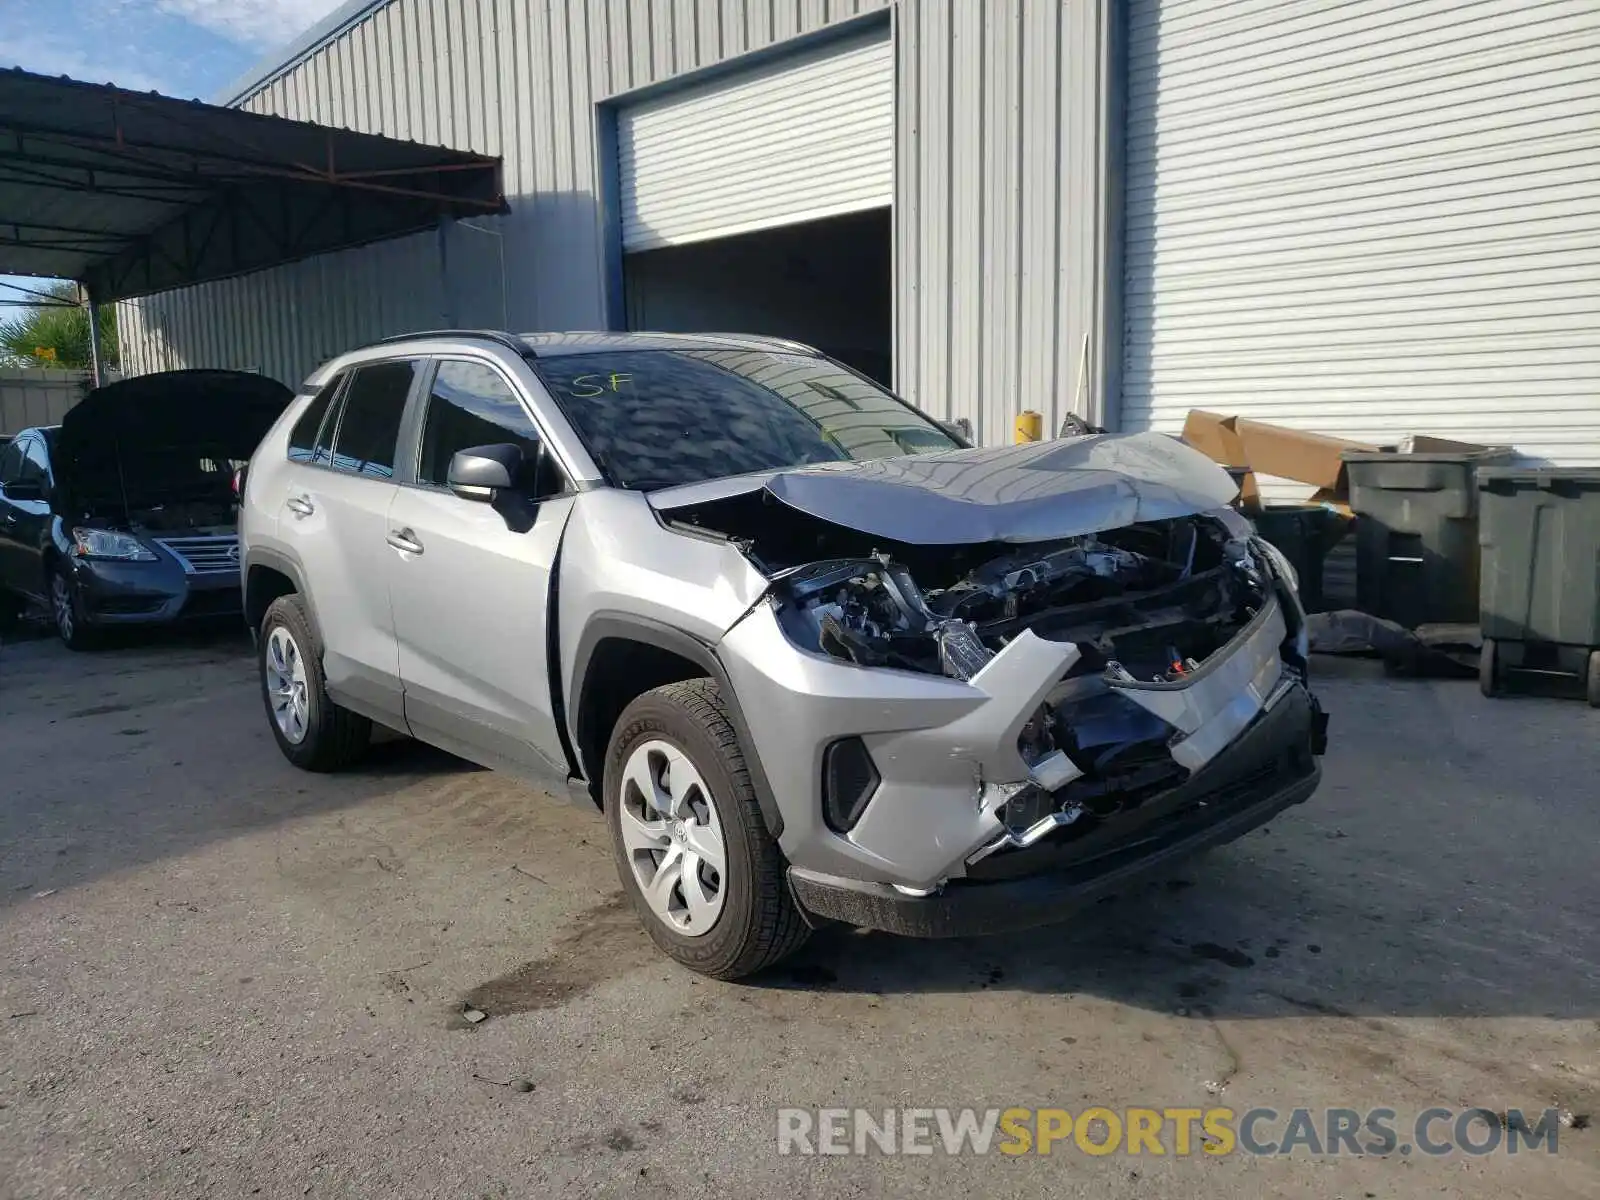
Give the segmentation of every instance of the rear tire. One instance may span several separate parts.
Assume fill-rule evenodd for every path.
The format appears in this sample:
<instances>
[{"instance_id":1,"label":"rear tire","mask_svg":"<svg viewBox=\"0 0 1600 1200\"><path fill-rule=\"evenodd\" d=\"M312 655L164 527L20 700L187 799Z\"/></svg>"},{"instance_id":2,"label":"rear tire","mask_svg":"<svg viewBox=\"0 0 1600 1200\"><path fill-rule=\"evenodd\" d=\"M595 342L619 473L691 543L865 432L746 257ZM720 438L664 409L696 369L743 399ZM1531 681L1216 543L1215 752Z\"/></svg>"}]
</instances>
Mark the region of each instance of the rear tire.
<instances>
[{"instance_id":1,"label":"rear tire","mask_svg":"<svg viewBox=\"0 0 1600 1200\"><path fill-rule=\"evenodd\" d=\"M788 888L785 861L762 817L743 752L716 682L702 678L666 685L641 695L624 710L611 735L604 771L604 805L621 883L651 938L666 955L695 972L725 981L741 978L773 965L802 947L810 932Z\"/></svg>"},{"instance_id":2,"label":"rear tire","mask_svg":"<svg viewBox=\"0 0 1600 1200\"><path fill-rule=\"evenodd\" d=\"M369 719L339 706L328 696L322 664L323 648L298 595L290 594L274 600L264 615L258 638L258 668L268 721L281 752L294 765L310 772L336 771L357 761L369 746L372 725Z\"/></svg>"},{"instance_id":3,"label":"rear tire","mask_svg":"<svg viewBox=\"0 0 1600 1200\"><path fill-rule=\"evenodd\" d=\"M1595 650L1590 653L1587 666L1586 691L1588 704L1592 707L1600 709L1600 650Z\"/></svg>"},{"instance_id":4,"label":"rear tire","mask_svg":"<svg viewBox=\"0 0 1600 1200\"><path fill-rule=\"evenodd\" d=\"M1481 645L1479 663L1479 675L1480 691L1485 697L1492 698L1496 697L1501 693L1497 647L1494 639L1484 638Z\"/></svg>"}]
</instances>

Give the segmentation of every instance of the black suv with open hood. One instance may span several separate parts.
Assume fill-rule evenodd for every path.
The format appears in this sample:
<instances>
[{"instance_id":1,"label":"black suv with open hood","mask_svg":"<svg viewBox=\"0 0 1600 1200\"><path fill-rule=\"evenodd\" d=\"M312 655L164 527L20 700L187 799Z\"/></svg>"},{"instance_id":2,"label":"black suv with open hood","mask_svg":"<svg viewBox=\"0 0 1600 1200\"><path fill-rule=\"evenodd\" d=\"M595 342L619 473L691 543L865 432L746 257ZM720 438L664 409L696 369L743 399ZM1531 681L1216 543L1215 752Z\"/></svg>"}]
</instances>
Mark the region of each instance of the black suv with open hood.
<instances>
[{"instance_id":1,"label":"black suv with open hood","mask_svg":"<svg viewBox=\"0 0 1600 1200\"><path fill-rule=\"evenodd\" d=\"M187 370L139 376L95 389L66 414L60 426L25 430L0 451L0 603L14 610L31 601L48 604L61 639L73 649L88 646L97 630L111 625L148 624L238 612L242 609L233 478L293 396L289 388L253 372Z\"/></svg>"}]
</instances>

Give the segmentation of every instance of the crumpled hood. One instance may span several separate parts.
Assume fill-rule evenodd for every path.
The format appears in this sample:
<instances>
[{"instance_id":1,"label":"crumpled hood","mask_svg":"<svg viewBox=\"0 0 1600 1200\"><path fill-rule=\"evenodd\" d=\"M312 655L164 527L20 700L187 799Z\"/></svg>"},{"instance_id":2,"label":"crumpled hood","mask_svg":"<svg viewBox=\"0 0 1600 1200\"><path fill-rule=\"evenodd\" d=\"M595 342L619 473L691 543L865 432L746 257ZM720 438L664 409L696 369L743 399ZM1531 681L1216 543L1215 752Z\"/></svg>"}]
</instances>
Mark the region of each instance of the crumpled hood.
<instances>
[{"instance_id":1,"label":"crumpled hood","mask_svg":"<svg viewBox=\"0 0 1600 1200\"><path fill-rule=\"evenodd\" d=\"M952 545L995 541L1020 543L1062 539L1143 522L1175 518L1224 507L1238 494L1229 472L1178 440L1159 433L1098 435L1017 446L824 464L753 474L653 492L648 501L660 512L764 490L772 499L814 517L876 536L914 545Z\"/></svg>"}]
</instances>

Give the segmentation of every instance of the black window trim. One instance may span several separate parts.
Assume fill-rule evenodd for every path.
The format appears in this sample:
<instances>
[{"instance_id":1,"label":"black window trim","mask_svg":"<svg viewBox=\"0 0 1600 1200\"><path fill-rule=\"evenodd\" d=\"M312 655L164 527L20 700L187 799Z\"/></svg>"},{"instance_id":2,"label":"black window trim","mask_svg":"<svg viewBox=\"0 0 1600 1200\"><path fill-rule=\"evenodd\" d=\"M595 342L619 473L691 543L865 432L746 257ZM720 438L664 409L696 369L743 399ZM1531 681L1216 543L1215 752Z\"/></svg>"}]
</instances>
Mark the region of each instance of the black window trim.
<instances>
[{"instance_id":1,"label":"black window trim","mask_svg":"<svg viewBox=\"0 0 1600 1200\"><path fill-rule=\"evenodd\" d=\"M285 447L286 459L298 466L320 466L315 459L316 448L330 419L336 418L342 410L343 395L352 374L351 368L346 367L338 371L311 394L312 405L330 383L335 385L334 391L311 439L310 448L312 457L307 459L297 459L290 457L295 427L299 424L299 419L290 427L289 438L291 444Z\"/></svg>"},{"instance_id":2,"label":"black window trim","mask_svg":"<svg viewBox=\"0 0 1600 1200\"><path fill-rule=\"evenodd\" d=\"M405 448L405 479L401 481L398 461L395 480L403 486L416 488L437 494L454 495L448 486L424 481L421 477L421 459L422 439L433 386L440 365L447 361L465 362L488 367L496 373L511 391L536 431L543 451L549 454L562 473L567 485L564 491L540 498L540 502L575 495L584 489L575 482L576 474L564 460L550 439L546 422L519 384L495 358L463 351L429 355L420 387L414 395L414 411L409 410L402 426L401 443Z\"/></svg>"},{"instance_id":3,"label":"black window trim","mask_svg":"<svg viewBox=\"0 0 1600 1200\"><path fill-rule=\"evenodd\" d=\"M23 430L3 446L0 446L0 456L15 450L18 473L17 477L9 482L18 482L21 477L21 464L27 460L24 451L24 444L35 437L35 432L32 428Z\"/></svg>"},{"instance_id":4,"label":"black window trim","mask_svg":"<svg viewBox=\"0 0 1600 1200\"><path fill-rule=\"evenodd\" d=\"M313 454L330 420L335 421L327 443L331 451L337 447L337 439L345 410L345 402L351 382L361 368L397 362L417 363L422 369L414 371L397 434L395 471L392 477L384 477L335 466L330 455L329 462L291 460L295 466L325 471L346 478L360 479L387 486L400 483L401 463L407 437L407 420L416 400L419 381L425 377L431 378L428 355L414 353L399 353L346 364L341 370L340 384L319 427L318 434L313 443Z\"/></svg>"},{"instance_id":5,"label":"black window trim","mask_svg":"<svg viewBox=\"0 0 1600 1200\"><path fill-rule=\"evenodd\" d=\"M44 456L44 485L47 491L54 483L50 447L37 429L27 429L18 434L10 444L17 447L19 452L19 481L23 476L20 468L30 465L28 450L33 444L39 444Z\"/></svg>"}]
</instances>

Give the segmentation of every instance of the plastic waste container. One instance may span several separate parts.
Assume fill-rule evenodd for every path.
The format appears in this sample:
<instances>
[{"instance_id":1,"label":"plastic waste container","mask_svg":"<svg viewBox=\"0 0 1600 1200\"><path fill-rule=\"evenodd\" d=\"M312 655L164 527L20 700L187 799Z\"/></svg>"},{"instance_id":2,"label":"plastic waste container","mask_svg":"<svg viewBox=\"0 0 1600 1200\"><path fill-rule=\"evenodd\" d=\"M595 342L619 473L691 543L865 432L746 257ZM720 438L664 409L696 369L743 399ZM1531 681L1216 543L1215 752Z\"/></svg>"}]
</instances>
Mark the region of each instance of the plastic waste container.
<instances>
[{"instance_id":1,"label":"plastic waste container","mask_svg":"<svg viewBox=\"0 0 1600 1200\"><path fill-rule=\"evenodd\" d=\"M1414 453L1347 451L1342 455L1348 471L1351 507L1357 515L1357 593L1359 609L1410 628L1428 624L1476 624L1478 620L1479 569L1477 472L1480 467L1507 464L1515 454L1506 448L1477 451Z\"/></svg>"},{"instance_id":2,"label":"plastic waste container","mask_svg":"<svg viewBox=\"0 0 1600 1200\"><path fill-rule=\"evenodd\" d=\"M1485 696L1500 694L1510 675L1523 671L1580 679L1590 704L1600 708L1600 469L1485 467L1478 476L1481 559L1480 617L1483 645L1480 660L1480 683Z\"/></svg>"},{"instance_id":3,"label":"plastic waste container","mask_svg":"<svg viewBox=\"0 0 1600 1200\"><path fill-rule=\"evenodd\" d=\"M1307 613L1324 611L1323 564L1327 553L1343 534L1348 519L1322 505L1312 504L1271 505L1251 515L1258 533L1286 556L1298 577L1301 602Z\"/></svg>"}]
</instances>

